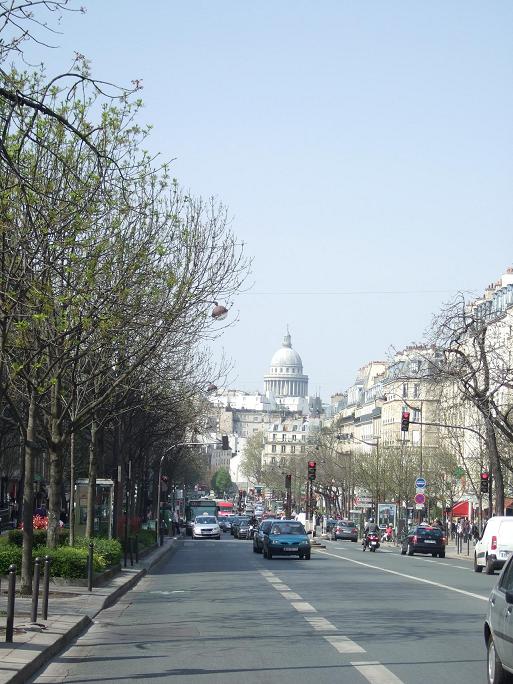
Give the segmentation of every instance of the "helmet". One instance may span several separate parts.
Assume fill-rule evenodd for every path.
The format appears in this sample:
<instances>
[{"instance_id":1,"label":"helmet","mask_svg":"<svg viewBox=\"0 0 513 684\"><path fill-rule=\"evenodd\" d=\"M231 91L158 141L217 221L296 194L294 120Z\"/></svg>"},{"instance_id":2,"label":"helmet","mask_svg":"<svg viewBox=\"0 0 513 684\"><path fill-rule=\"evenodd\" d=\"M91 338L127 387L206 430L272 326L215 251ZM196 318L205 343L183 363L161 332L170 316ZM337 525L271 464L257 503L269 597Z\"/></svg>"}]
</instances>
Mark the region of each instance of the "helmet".
<instances>
[{"instance_id":1,"label":"helmet","mask_svg":"<svg viewBox=\"0 0 513 684\"><path fill-rule=\"evenodd\" d=\"M368 522L370 523L374 523L374 519L375 518L371 517Z\"/></svg>"}]
</instances>

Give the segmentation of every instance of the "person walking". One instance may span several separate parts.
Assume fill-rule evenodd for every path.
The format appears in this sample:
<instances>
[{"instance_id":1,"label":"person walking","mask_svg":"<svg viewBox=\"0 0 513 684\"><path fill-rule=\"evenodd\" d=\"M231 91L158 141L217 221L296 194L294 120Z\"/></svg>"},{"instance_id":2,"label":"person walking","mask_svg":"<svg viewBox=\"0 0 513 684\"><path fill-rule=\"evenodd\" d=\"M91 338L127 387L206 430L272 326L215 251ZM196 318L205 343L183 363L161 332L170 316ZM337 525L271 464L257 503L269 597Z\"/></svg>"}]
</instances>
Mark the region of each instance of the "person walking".
<instances>
[{"instance_id":1,"label":"person walking","mask_svg":"<svg viewBox=\"0 0 513 684\"><path fill-rule=\"evenodd\" d=\"M160 520L159 526L159 530L160 546L162 546L164 542L164 536L167 531L167 526L165 521L163 517L161 517Z\"/></svg>"}]
</instances>

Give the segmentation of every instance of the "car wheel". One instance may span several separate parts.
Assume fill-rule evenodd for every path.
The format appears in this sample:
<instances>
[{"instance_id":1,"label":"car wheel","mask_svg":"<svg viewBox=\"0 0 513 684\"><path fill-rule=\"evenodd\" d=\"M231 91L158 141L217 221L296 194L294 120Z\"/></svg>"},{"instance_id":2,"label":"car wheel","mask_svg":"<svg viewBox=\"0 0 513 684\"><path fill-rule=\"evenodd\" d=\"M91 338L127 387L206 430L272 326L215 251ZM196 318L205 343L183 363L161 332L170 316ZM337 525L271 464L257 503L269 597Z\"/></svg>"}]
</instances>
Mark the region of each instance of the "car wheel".
<instances>
[{"instance_id":1,"label":"car wheel","mask_svg":"<svg viewBox=\"0 0 513 684\"><path fill-rule=\"evenodd\" d=\"M445 558L445 551L443 551L438 554L439 558Z\"/></svg>"},{"instance_id":2,"label":"car wheel","mask_svg":"<svg viewBox=\"0 0 513 684\"><path fill-rule=\"evenodd\" d=\"M357 542L357 538L353 539L351 541L356 543Z\"/></svg>"},{"instance_id":3,"label":"car wheel","mask_svg":"<svg viewBox=\"0 0 513 684\"><path fill-rule=\"evenodd\" d=\"M474 562L473 566L474 572L481 573L483 569L483 566L477 564L477 556L475 553L474 558Z\"/></svg>"},{"instance_id":4,"label":"car wheel","mask_svg":"<svg viewBox=\"0 0 513 684\"><path fill-rule=\"evenodd\" d=\"M436 553L432 553L432 557L437 557L438 554L435 552Z\"/></svg>"},{"instance_id":5,"label":"car wheel","mask_svg":"<svg viewBox=\"0 0 513 684\"><path fill-rule=\"evenodd\" d=\"M407 552L409 556L413 556L414 555L414 551L410 544L408 544L407 548Z\"/></svg>"},{"instance_id":6,"label":"car wheel","mask_svg":"<svg viewBox=\"0 0 513 684\"><path fill-rule=\"evenodd\" d=\"M310 560L311 556L311 552L309 551L305 553L305 556L304 556L306 560Z\"/></svg>"},{"instance_id":7,"label":"car wheel","mask_svg":"<svg viewBox=\"0 0 513 684\"><path fill-rule=\"evenodd\" d=\"M304 556L303 553L299 553L298 558L300 559L298 560L302 560Z\"/></svg>"},{"instance_id":8,"label":"car wheel","mask_svg":"<svg viewBox=\"0 0 513 684\"><path fill-rule=\"evenodd\" d=\"M407 548L403 547L401 549L401 555L406 555L406 549Z\"/></svg>"},{"instance_id":9,"label":"car wheel","mask_svg":"<svg viewBox=\"0 0 513 684\"><path fill-rule=\"evenodd\" d=\"M502 663L496 651L493 636L491 633L487 645L487 675L489 684L503 684L510 679L503 668Z\"/></svg>"},{"instance_id":10,"label":"car wheel","mask_svg":"<svg viewBox=\"0 0 513 684\"><path fill-rule=\"evenodd\" d=\"M486 574L490 575L494 574L494 570L495 570L494 566L494 562L492 558L488 557L487 556L486 563L486 569L485 567Z\"/></svg>"}]
</instances>

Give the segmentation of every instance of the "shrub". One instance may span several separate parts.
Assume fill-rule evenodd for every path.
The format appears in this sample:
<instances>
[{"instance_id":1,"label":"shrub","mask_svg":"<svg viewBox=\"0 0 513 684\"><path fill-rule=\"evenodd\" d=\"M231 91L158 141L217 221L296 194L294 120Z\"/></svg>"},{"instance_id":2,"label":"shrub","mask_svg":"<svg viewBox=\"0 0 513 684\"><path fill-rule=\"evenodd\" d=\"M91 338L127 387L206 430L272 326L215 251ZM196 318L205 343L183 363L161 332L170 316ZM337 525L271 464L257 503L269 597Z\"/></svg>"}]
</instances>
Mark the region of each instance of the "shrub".
<instances>
[{"instance_id":1,"label":"shrub","mask_svg":"<svg viewBox=\"0 0 513 684\"><path fill-rule=\"evenodd\" d=\"M79 537L75 539L75 548L88 549L90 541L93 541L94 552L103 558L107 567L120 563L122 552L122 547L119 541L113 539L95 538L91 539L84 537Z\"/></svg>"},{"instance_id":2,"label":"shrub","mask_svg":"<svg viewBox=\"0 0 513 684\"><path fill-rule=\"evenodd\" d=\"M18 546L10 545L7 545L0 547L0 575L7 575L11 564L15 564L17 569L17 573L21 572L22 550Z\"/></svg>"},{"instance_id":3,"label":"shrub","mask_svg":"<svg viewBox=\"0 0 513 684\"><path fill-rule=\"evenodd\" d=\"M61 577L70 579L87 578L87 570L88 552L86 548L66 547L61 547L57 549L49 549L41 546L33 556L43 557L47 555L51 557L50 572L50 576L55 577ZM103 557L96 553L93 553L93 568L95 572L103 572L106 568L106 563Z\"/></svg>"},{"instance_id":4,"label":"shrub","mask_svg":"<svg viewBox=\"0 0 513 684\"><path fill-rule=\"evenodd\" d=\"M147 547L151 546L155 544L155 532L151 530L142 529L137 534L138 538L138 542L140 547Z\"/></svg>"},{"instance_id":5,"label":"shrub","mask_svg":"<svg viewBox=\"0 0 513 684\"><path fill-rule=\"evenodd\" d=\"M34 547L45 546L47 541L47 531L42 529L36 530L34 528L33 535L34 542L33 543ZM9 530L8 535L9 543L21 547L23 542L23 530L19 529ZM58 533L58 540L59 546L66 544L68 533L64 530L60 530Z\"/></svg>"}]
</instances>

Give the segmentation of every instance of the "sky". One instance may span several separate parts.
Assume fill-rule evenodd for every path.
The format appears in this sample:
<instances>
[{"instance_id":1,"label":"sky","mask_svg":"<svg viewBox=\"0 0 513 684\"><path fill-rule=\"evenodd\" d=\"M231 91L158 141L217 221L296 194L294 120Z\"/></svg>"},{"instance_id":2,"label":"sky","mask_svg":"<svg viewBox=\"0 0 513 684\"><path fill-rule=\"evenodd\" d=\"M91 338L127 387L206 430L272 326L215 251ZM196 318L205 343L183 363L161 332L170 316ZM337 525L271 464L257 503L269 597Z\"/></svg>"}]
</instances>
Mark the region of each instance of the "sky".
<instances>
[{"instance_id":1,"label":"sky","mask_svg":"<svg viewBox=\"0 0 513 684\"><path fill-rule=\"evenodd\" d=\"M230 208L231 226L253 261L246 292L235 298L231 312L236 323L214 342L213 355L225 353L234 364L226 385L248 391L263 390L263 379L289 325L293 347L301 354L311 393L326 399L353 384L358 368L422 339L434 314L459 291L479 294L513 264L513 76L513 2L461 0L317 0L180 0L83 0L87 13L65 15L53 42L60 47L40 54L53 74L69 64L75 50L90 58L94 76L123 85L142 78L145 107L140 122L154 125L147 148L173 161L172 173L191 194L216 197Z\"/></svg>"}]
</instances>

